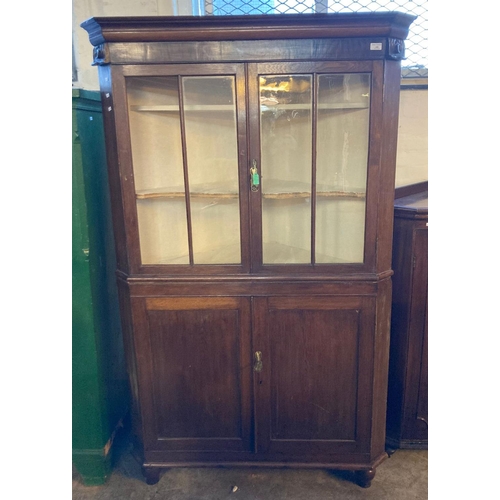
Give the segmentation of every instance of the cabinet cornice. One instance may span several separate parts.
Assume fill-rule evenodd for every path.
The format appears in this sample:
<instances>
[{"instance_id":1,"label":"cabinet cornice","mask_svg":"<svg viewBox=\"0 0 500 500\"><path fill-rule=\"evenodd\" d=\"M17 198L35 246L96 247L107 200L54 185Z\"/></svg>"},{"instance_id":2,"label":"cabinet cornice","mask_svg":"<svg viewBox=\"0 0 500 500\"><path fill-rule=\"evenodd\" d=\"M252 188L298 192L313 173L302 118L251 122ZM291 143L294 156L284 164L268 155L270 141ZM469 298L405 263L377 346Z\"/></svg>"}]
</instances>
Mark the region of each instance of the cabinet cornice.
<instances>
[{"instance_id":1,"label":"cabinet cornice","mask_svg":"<svg viewBox=\"0 0 500 500\"><path fill-rule=\"evenodd\" d=\"M162 16L146 17L93 17L80 24L88 32L90 41L95 46L108 42L145 42L168 41L255 40L316 38L333 38L379 36L404 40L407 36L409 27L416 17L405 13L395 12L365 13L291 14L232 16L208 16L204 17L186 16L166 17Z\"/></svg>"}]
</instances>

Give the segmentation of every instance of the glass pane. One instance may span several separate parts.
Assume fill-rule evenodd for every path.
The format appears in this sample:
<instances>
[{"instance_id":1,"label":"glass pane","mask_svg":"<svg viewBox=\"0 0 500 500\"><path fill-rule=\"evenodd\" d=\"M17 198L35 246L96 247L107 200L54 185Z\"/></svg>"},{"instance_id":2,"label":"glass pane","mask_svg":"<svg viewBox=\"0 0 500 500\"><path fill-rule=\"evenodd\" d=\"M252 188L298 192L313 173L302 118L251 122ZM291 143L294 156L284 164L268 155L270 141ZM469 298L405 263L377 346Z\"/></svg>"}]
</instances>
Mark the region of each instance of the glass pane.
<instances>
[{"instance_id":1,"label":"glass pane","mask_svg":"<svg viewBox=\"0 0 500 500\"><path fill-rule=\"evenodd\" d=\"M127 77L127 90L134 177L136 191L141 259L143 264L166 264L170 263L189 264L189 256L182 150L178 88L177 77Z\"/></svg>"},{"instance_id":2,"label":"glass pane","mask_svg":"<svg viewBox=\"0 0 500 500\"><path fill-rule=\"evenodd\" d=\"M183 86L185 127L193 245L193 258L195 264L235 264L241 262L238 163L235 81L234 76L220 77L186 77L182 78Z\"/></svg>"},{"instance_id":3,"label":"glass pane","mask_svg":"<svg viewBox=\"0 0 500 500\"><path fill-rule=\"evenodd\" d=\"M315 259L316 263L363 263L364 249L365 214L369 129L369 106L370 78L369 74L326 74L318 76L318 95L316 161L316 204Z\"/></svg>"},{"instance_id":4,"label":"glass pane","mask_svg":"<svg viewBox=\"0 0 500 500\"><path fill-rule=\"evenodd\" d=\"M311 263L311 190L312 166L312 75L260 76L261 132L261 167L263 264Z\"/></svg>"}]
</instances>

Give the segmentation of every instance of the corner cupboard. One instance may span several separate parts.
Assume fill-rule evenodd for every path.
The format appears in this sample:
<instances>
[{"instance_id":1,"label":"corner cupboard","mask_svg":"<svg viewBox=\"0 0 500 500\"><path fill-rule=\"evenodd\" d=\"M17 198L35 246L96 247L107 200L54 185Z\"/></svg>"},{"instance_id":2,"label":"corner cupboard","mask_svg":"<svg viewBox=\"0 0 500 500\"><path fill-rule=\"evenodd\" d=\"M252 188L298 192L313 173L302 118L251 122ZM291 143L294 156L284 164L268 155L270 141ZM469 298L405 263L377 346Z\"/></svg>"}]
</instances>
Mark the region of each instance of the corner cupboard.
<instances>
[{"instance_id":1,"label":"corner cupboard","mask_svg":"<svg viewBox=\"0 0 500 500\"><path fill-rule=\"evenodd\" d=\"M133 427L137 451L148 483L158 482L161 468L209 465L316 467L353 470L359 485L368 487L384 457L391 287L391 245L400 73L405 38L414 16L394 13L192 17L92 18L82 24L94 46L94 62L98 67L105 123L123 329L133 400Z\"/></svg>"}]
</instances>

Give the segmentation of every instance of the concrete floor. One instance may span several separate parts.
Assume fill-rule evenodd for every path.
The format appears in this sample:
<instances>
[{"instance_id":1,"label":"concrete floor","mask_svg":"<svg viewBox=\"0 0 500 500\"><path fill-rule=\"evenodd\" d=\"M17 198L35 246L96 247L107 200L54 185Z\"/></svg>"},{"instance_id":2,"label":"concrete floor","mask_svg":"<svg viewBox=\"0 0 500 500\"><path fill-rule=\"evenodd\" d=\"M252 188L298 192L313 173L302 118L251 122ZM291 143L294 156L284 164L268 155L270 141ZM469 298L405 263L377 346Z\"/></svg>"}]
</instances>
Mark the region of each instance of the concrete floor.
<instances>
[{"instance_id":1,"label":"concrete floor","mask_svg":"<svg viewBox=\"0 0 500 500\"><path fill-rule=\"evenodd\" d=\"M322 500L331 499L354 500L358 499L373 500L389 499L396 500L428 500L428 452L424 450L398 450L377 468L377 472L370 488L364 489L352 482L351 472L342 471L246 468L177 468L164 471L156 485L149 486L144 482L140 466L132 456L130 446L125 442L112 474L104 486L84 486L75 472L73 476L73 500L275 500ZM237 490L233 492L233 486L237 486Z\"/></svg>"}]
</instances>

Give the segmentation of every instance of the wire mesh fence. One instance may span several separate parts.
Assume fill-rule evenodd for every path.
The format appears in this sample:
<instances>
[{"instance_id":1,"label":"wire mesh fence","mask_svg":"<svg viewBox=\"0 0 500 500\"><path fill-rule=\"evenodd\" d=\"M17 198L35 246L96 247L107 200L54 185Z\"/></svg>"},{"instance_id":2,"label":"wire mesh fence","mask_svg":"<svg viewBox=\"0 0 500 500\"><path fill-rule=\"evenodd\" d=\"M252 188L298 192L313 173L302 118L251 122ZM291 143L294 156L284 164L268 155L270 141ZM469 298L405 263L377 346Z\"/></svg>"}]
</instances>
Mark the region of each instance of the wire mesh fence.
<instances>
[{"instance_id":1,"label":"wire mesh fence","mask_svg":"<svg viewBox=\"0 0 500 500\"><path fill-rule=\"evenodd\" d=\"M354 12L397 11L409 13L419 17L411 24L409 35L406 41L406 57L402 65L402 77L407 78L419 78L428 76L427 43L428 18L427 11L427 0L206 0L202 10L205 15L238 15L259 14L333 12Z\"/></svg>"}]
</instances>

